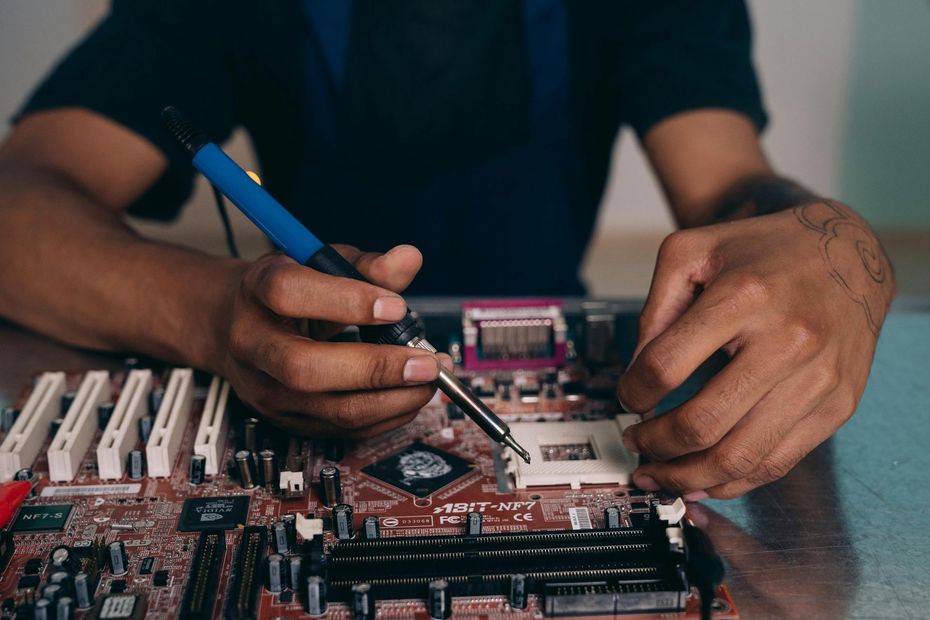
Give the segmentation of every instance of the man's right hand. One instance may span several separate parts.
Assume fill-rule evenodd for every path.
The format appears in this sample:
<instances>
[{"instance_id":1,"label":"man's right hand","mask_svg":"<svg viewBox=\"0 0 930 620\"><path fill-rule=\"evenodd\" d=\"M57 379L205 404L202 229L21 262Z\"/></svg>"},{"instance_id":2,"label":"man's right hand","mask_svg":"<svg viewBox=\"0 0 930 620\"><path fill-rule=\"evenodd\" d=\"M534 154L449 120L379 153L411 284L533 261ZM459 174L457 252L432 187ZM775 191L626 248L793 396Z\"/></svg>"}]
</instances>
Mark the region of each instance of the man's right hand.
<instances>
[{"instance_id":1,"label":"man's right hand","mask_svg":"<svg viewBox=\"0 0 930 620\"><path fill-rule=\"evenodd\" d=\"M223 317L213 356L215 370L229 380L241 399L267 417L275 425L300 435L342 435L360 438L372 436L410 422L434 394L440 363L450 364L449 358L409 347L326 341L347 325L388 324L404 318L407 304L398 293L407 287L423 263L419 251L411 246L397 246L385 254L365 253L349 246L336 246L337 250L374 284L328 275L301 265L283 255L274 253L244 267L228 294L228 304L219 310Z\"/></svg>"}]
</instances>

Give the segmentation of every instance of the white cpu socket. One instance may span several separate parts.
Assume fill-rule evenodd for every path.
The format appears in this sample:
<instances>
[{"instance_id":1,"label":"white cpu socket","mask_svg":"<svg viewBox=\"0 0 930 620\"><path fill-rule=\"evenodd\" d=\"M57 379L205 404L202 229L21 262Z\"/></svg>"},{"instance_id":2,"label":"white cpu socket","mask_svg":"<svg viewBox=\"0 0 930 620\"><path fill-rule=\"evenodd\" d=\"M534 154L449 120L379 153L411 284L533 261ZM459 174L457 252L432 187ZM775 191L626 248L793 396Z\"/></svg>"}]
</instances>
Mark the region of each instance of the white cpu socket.
<instances>
[{"instance_id":1,"label":"white cpu socket","mask_svg":"<svg viewBox=\"0 0 930 620\"><path fill-rule=\"evenodd\" d=\"M622 434L625 428L641 421L640 416L635 414L621 414L611 419L587 421L513 423L509 425L514 439L528 451L532 461L528 465L510 451L508 470L513 476L516 488L524 489L529 487L563 485L578 489L583 484L630 484L632 473L638 465L638 455L627 450L622 443Z\"/></svg>"}]
</instances>

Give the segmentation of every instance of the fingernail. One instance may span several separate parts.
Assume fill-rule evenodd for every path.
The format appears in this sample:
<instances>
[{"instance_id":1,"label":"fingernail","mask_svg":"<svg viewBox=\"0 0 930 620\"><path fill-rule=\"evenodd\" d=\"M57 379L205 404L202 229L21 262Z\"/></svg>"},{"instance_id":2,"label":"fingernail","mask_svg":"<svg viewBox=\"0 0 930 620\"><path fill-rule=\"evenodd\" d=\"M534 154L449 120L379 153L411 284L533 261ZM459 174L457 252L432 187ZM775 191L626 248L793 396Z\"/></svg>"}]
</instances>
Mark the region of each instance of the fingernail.
<instances>
[{"instance_id":1,"label":"fingernail","mask_svg":"<svg viewBox=\"0 0 930 620\"><path fill-rule=\"evenodd\" d=\"M660 488L658 484L652 478L647 475L640 474L638 475L634 474L634 485L641 490L648 491L658 491Z\"/></svg>"},{"instance_id":2,"label":"fingernail","mask_svg":"<svg viewBox=\"0 0 930 620\"><path fill-rule=\"evenodd\" d=\"M619 404L622 411L628 413L633 413L631 409L623 402L619 395L618 394L617 399Z\"/></svg>"},{"instance_id":3,"label":"fingernail","mask_svg":"<svg viewBox=\"0 0 930 620\"><path fill-rule=\"evenodd\" d=\"M420 355L407 360L404 367L403 373L403 377L406 382L416 383L421 382L428 382L437 378L439 370L436 359L430 355Z\"/></svg>"},{"instance_id":4,"label":"fingernail","mask_svg":"<svg viewBox=\"0 0 930 620\"><path fill-rule=\"evenodd\" d=\"M685 494L681 497L687 502L698 502L709 498L709 494L704 491L694 491Z\"/></svg>"},{"instance_id":5,"label":"fingernail","mask_svg":"<svg viewBox=\"0 0 930 620\"><path fill-rule=\"evenodd\" d=\"M622 438L622 442L624 446L629 452L639 453L638 447L632 439L630 430L628 429L623 432Z\"/></svg>"},{"instance_id":6,"label":"fingernail","mask_svg":"<svg viewBox=\"0 0 930 620\"><path fill-rule=\"evenodd\" d=\"M405 302L402 298L394 296L385 296L377 298L373 306L373 316L376 320L393 321L398 321L405 316L407 307Z\"/></svg>"}]
</instances>

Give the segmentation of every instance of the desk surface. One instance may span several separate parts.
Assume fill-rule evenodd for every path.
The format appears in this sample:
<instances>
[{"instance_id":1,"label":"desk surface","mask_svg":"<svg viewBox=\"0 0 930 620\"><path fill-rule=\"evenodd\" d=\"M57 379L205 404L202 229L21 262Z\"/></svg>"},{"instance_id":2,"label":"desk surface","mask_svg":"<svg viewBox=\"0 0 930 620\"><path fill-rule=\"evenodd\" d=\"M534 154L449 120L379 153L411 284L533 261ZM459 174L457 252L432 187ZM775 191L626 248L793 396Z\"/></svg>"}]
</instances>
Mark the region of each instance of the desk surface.
<instances>
[{"instance_id":1,"label":"desk surface","mask_svg":"<svg viewBox=\"0 0 930 620\"><path fill-rule=\"evenodd\" d=\"M930 451L926 432L930 425L930 312L893 312L883 330L868 387L855 417L782 480L734 501L708 501L695 510L695 518L704 523L717 547L729 564L727 580L744 618L901 618L930 616L930 536L926 529L930 505ZM11 402L35 371L57 369L121 368L122 358L75 351L0 322L0 405Z\"/></svg>"}]
</instances>

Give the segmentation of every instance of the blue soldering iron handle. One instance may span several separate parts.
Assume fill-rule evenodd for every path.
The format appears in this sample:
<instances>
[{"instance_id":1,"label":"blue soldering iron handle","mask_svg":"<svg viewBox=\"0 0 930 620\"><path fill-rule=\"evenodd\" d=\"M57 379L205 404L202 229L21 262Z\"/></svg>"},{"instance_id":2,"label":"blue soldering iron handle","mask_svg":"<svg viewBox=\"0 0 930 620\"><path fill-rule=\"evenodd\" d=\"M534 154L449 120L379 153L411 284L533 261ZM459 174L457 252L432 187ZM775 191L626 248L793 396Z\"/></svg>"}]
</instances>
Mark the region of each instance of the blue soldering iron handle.
<instances>
[{"instance_id":1,"label":"blue soldering iron handle","mask_svg":"<svg viewBox=\"0 0 930 620\"><path fill-rule=\"evenodd\" d=\"M181 146L193 155L193 164L208 180L270 238L276 247L301 264L328 274L368 282L366 278L359 272L332 247L324 244L253 179L202 132L193 127L176 108L168 107L162 111L162 118L167 128ZM361 338L366 342L405 345L421 334L416 320L408 309L406 317L393 325L359 326Z\"/></svg>"}]
</instances>

